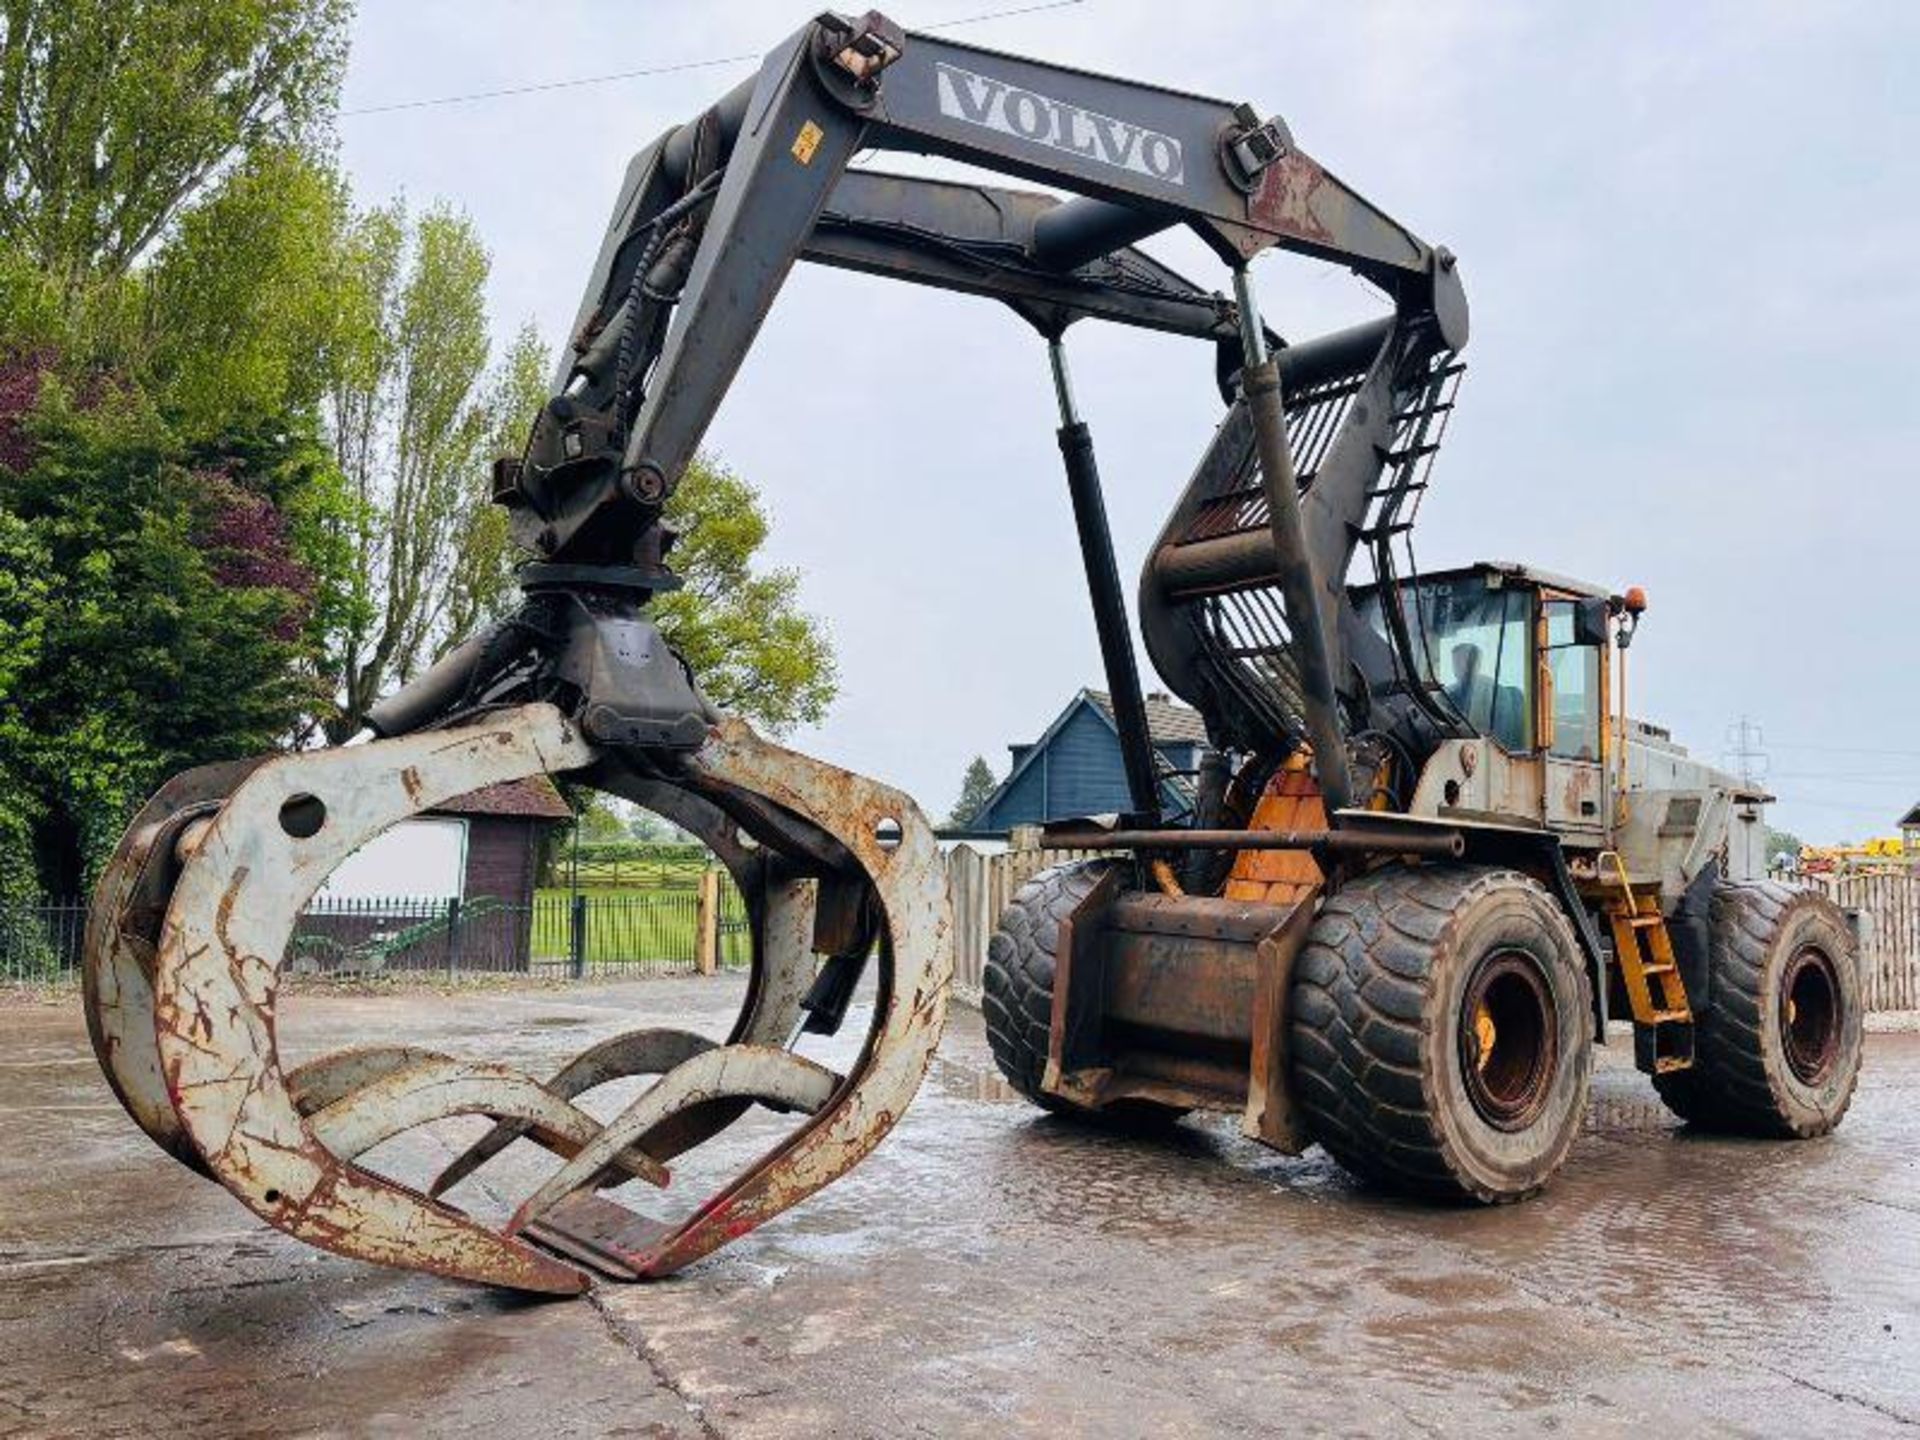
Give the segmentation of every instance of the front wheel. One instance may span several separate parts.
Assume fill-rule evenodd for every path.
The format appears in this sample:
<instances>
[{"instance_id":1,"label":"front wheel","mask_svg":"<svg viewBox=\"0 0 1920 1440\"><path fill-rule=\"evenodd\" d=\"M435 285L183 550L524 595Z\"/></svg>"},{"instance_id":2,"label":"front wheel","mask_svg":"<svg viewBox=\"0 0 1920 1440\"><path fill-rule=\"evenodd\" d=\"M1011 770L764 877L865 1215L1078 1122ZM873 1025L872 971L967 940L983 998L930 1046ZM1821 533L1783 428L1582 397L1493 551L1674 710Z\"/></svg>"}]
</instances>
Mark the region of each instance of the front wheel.
<instances>
[{"instance_id":1,"label":"front wheel","mask_svg":"<svg viewBox=\"0 0 1920 1440\"><path fill-rule=\"evenodd\" d=\"M1863 1045L1863 1008L1854 943L1842 912L1825 896L1772 881L1718 884L1711 901L1708 1002L1696 1021L1695 1060L1691 1068L1655 1076L1657 1092L1675 1114L1702 1129L1773 1138L1810 1138L1831 1132L1845 1115L1857 1083Z\"/></svg>"},{"instance_id":2,"label":"front wheel","mask_svg":"<svg viewBox=\"0 0 1920 1440\"><path fill-rule=\"evenodd\" d=\"M1056 1114L1128 1128L1150 1129L1176 1121L1184 1111L1150 1101L1129 1098L1097 1111L1059 1098L1042 1088L1049 1047L1057 951L1062 925L1085 903L1113 863L1096 860L1065 864L1041 872L1020 889L1004 911L989 944L984 976L982 1008L989 1048L1002 1075L1026 1100Z\"/></svg>"},{"instance_id":3,"label":"front wheel","mask_svg":"<svg viewBox=\"0 0 1920 1440\"><path fill-rule=\"evenodd\" d=\"M1294 966L1290 1034L1294 1089L1315 1139L1347 1170L1391 1189L1438 1199L1504 1203L1536 1193L1565 1159L1584 1117L1592 1059L1590 985L1576 940L1563 910L1539 883L1519 872L1464 866L1395 866L1351 882L1326 901Z\"/></svg>"}]
</instances>

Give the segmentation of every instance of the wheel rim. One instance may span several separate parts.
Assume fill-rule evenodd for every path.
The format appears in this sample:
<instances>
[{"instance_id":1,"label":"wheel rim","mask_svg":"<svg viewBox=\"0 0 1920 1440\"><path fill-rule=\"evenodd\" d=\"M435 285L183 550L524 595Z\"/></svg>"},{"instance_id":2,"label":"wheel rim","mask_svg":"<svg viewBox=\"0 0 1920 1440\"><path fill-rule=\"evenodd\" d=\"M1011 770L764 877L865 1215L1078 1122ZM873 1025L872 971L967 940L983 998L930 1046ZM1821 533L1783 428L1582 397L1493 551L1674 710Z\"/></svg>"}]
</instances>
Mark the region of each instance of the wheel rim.
<instances>
[{"instance_id":1,"label":"wheel rim","mask_svg":"<svg viewBox=\"0 0 1920 1440\"><path fill-rule=\"evenodd\" d=\"M1791 1072L1804 1084L1818 1084L1832 1071L1839 1048L1842 1009L1838 979L1832 959L1820 949L1808 945L1797 952L1782 973L1778 1019L1784 1054Z\"/></svg>"},{"instance_id":2,"label":"wheel rim","mask_svg":"<svg viewBox=\"0 0 1920 1440\"><path fill-rule=\"evenodd\" d=\"M1557 1066L1559 1044L1557 1014L1547 976L1532 955L1506 949L1489 955L1478 965L1463 997L1459 1028L1461 1064L1469 1099L1477 1113L1492 1126L1503 1131L1518 1131L1532 1124L1545 1109Z\"/></svg>"}]
</instances>

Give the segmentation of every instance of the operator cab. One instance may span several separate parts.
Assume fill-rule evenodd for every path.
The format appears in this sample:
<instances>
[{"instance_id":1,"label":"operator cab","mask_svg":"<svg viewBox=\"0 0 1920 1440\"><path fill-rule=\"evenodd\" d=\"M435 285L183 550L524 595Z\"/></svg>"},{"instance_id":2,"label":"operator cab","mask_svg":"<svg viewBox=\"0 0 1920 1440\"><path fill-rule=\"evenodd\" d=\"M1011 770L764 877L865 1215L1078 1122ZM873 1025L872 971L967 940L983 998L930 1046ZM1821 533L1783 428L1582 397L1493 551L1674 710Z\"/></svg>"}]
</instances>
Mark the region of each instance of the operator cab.
<instances>
[{"instance_id":1,"label":"operator cab","mask_svg":"<svg viewBox=\"0 0 1920 1440\"><path fill-rule=\"evenodd\" d=\"M1597 765L1604 760L1611 616L1628 607L1598 587L1514 563L1482 562L1469 567L1428 574L1395 586L1418 672L1414 680L1465 731L1491 740L1510 756L1543 755L1551 759ZM1355 612L1381 639L1389 638L1378 585L1354 589Z\"/></svg>"}]
</instances>

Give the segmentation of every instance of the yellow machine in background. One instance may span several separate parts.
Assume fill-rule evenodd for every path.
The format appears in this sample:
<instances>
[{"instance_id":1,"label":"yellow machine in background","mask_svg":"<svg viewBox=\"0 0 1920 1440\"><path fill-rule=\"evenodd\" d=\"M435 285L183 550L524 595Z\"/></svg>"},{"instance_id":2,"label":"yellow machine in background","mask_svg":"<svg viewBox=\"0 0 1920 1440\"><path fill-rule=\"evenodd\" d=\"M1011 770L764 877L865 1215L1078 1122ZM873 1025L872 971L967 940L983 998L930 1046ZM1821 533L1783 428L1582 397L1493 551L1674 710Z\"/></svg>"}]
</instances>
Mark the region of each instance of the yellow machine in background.
<instances>
[{"instance_id":1,"label":"yellow machine in background","mask_svg":"<svg viewBox=\"0 0 1920 1440\"><path fill-rule=\"evenodd\" d=\"M1798 872L1804 875L1844 873L1852 871L1906 868L1920 862L1920 847L1909 847L1901 835L1868 839L1862 843L1831 846L1803 846L1798 856Z\"/></svg>"}]
</instances>

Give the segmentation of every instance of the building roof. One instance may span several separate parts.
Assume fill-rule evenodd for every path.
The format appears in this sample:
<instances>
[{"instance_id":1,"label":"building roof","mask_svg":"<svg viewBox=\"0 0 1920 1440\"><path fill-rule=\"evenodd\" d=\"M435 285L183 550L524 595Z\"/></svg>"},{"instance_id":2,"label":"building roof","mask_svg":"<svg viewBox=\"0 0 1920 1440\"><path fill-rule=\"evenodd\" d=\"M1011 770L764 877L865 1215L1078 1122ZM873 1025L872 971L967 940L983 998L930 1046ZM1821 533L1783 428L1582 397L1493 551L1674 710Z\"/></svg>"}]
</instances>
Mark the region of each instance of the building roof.
<instances>
[{"instance_id":1,"label":"building roof","mask_svg":"<svg viewBox=\"0 0 1920 1440\"><path fill-rule=\"evenodd\" d=\"M1145 706L1151 739L1157 746L1207 743L1207 732L1200 711L1174 701L1164 693L1155 692L1145 696ZM1111 696L1106 692L1089 689L1083 693L1111 722L1114 718Z\"/></svg>"},{"instance_id":2,"label":"building roof","mask_svg":"<svg viewBox=\"0 0 1920 1440\"><path fill-rule=\"evenodd\" d=\"M1899 823L1903 827L1911 827L1920 826L1920 803L1917 803L1903 816Z\"/></svg>"},{"instance_id":3,"label":"building roof","mask_svg":"<svg viewBox=\"0 0 1920 1440\"><path fill-rule=\"evenodd\" d=\"M551 781L543 774L484 787L433 806L433 813L474 816L493 816L542 821L570 820L573 812Z\"/></svg>"},{"instance_id":4,"label":"building roof","mask_svg":"<svg viewBox=\"0 0 1920 1440\"><path fill-rule=\"evenodd\" d=\"M1117 732L1110 693L1083 687L1071 699L1034 743L1009 747L1016 755L1009 773L979 807L975 817L990 811L1008 793L1026 770L1031 767L1082 704L1087 706ZM1164 693L1156 692L1145 698L1150 733L1155 749L1187 745L1205 745L1208 739L1199 711L1177 703ZM1164 777L1162 784L1190 804L1191 783L1186 778ZM959 831L951 833L984 833L988 832Z\"/></svg>"}]
</instances>

